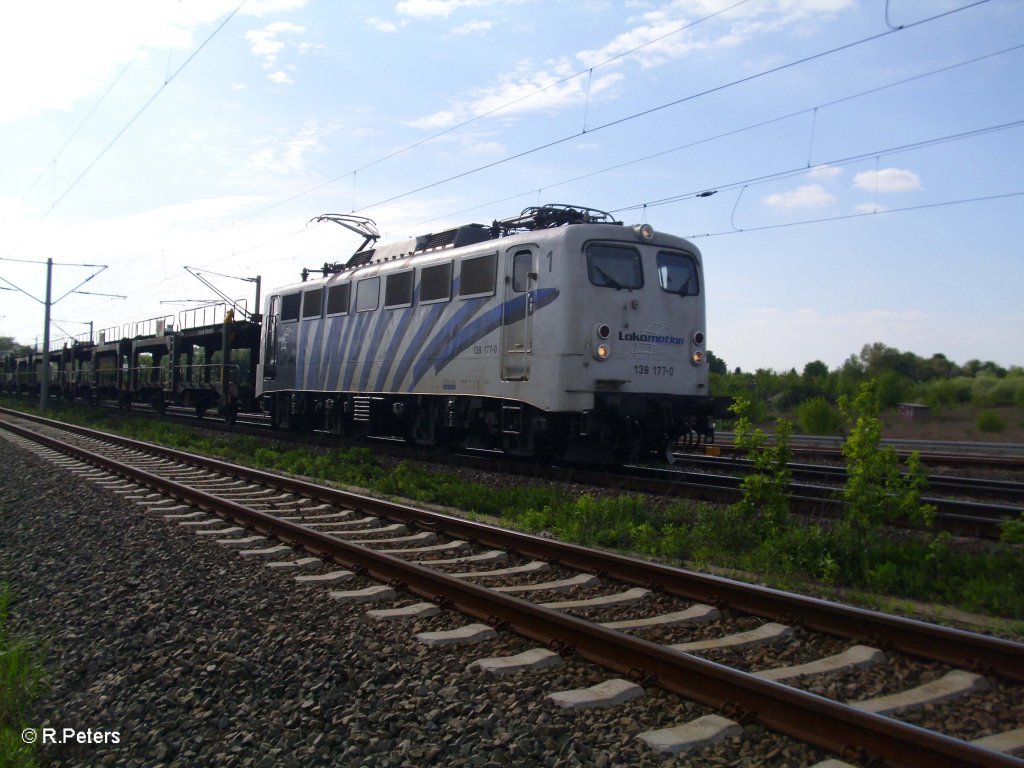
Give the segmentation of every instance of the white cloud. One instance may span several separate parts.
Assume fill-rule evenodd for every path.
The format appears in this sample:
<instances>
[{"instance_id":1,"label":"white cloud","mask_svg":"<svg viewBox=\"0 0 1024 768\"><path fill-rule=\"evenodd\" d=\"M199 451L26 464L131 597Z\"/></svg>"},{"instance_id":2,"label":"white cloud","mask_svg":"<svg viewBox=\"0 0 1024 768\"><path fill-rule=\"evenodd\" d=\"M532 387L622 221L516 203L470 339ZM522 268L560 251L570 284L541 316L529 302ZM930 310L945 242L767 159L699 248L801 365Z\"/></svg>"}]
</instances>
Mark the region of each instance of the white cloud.
<instances>
[{"instance_id":1,"label":"white cloud","mask_svg":"<svg viewBox=\"0 0 1024 768\"><path fill-rule=\"evenodd\" d=\"M586 67L596 66L639 47L628 59L637 62L644 68L654 67L697 51L737 47L757 35L798 25L806 25L808 19L829 16L855 5L855 0L780 0L776 2L747 5L723 13L708 25L693 23L722 10L722 4L713 0L675 0L646 11L630 20L635 26L618 35L602 47L577 53L576 58ZM719 31L722 23L726 25L725 31ZM640 7L650 8L650 3Z\"/></svg>"},{"instance_id":2,"label":"white cloud","mask_svg":"<svg viewBox=\"0 0 1024 768\"><path fill-rule=\"evenodd\" d=\"M390 21L378 18L379 17L371 17L366 19L367 25L379 32L388 33L394 33L398 31L397 25Z\"/></svg>"},{"instance_id":3,"label":"white cloud","mask_svg":"<svg viewBox=\"0 0 1024 768\"><path fill-rule=\"evenodd\" d=\"M874 203L862 203L855 206L854 210L859 213L867 214L885 212L887 209Z\"/></svg>"},{"instance_id":4,"label":"white cloud","mask_svg":"<svg viewBox=\"0 0 1024 768\"><path fill-rule=\"evenodd\" d=\"M563 83L557 82L580 71L579 66L587 69L608 62L605 66L592 72L589 97L601 96L626 77L611 70L629 61L647 69L684 56L694 51L737 46L760 34L833 13L851 6L854 0L776 0L772 3L742 7L723 14L710 25L696 25L692 30L678 31L687 24L722 9L719 0L671 0L628 20L633 26L598 48L578 52L531 72L529 61L502 76L500 85L471 92L445 109L409 122L415 127L434 129L448 127L508 104L502 115L551 110L578 104L587 97L587 72ZM447 17L458 8L491 4L489 0L406 0L395 7L399 15L418 18ZM644 47L628 56L615 58L640 46ZM455 29L458 33L470 27L471 23Z\"/></svg>"},{"instance_id":5,"label":"white cloud","mask_svg":"<svg viewBox=\"0 0 1024 768\"><path fill-rule=\"evenodd\" d=\"M876 191L885 193L910 191L917 190L922 188L919 177L915 172L903 169L889 168L876 171L867 171L856 174L853 180L854 187L868 191Z\"/></svg>"},{"instance_id":6,"label":"white cloud","mask_svg":"<svg viewBox=\"0 0 1024 768\"><path fill-rule=\"evenodd\" d=\"M493 25L491 21L480 20L478 21L472 21L455 28L451 31L453 35L471 35L486 32L492 29Z\"/></svg>"},{"instance_id":7,"label":"white cloud","mask_svg":"<svg viewBox=\"0 0 1024 768\"><path fill-rule=\"evenodd\" d=\"M763 202L770 206L778 208L820 208L833 204L837 198L818 184L812 185L804 185L788 192L774 194L763 198Z\"/></svg>"},{"instance_id":8,"label":"white cloud","mask_svg":"<svg viewBox=\"0 0 1024 768\"><path fill-rule=\"evenodd\" d=\"M476 155L498 156L506 152L506 148L502 143L495 141L474 141L466 143L466 153Z\"/></svg>"},{"instance_id":9,"label":"white cloud","mask_svg":"<svg viewBox=\"0 0 1024 768\"><path fill-rule=\"evenodd\" d=\"M447 127L500 109L500 115L505 117L533 111L548 111L582 103L588 96L587 84L588 78L582 75L565 80L571 71L566 62L551 65L548 69L532 71L532 63L528 60L519 63L513 72L501 76L497 86L476 89L462 101L449 108L409 122L414 127L432 129ZM621 73L609 73L599 76L595 74L589 85L589 98L594 99L610 89L624 77Z\"/></svg>"},{"instance_id":10,"label":"white cloud","mask_svg":"<svg viewBox=\"0 0 1024 768\"><path fill-rule=\"evenodd\" d=\"M268 79L272 82L279 84L293 84L294 81L283 71L279 70L268 75Z\"/></svg>"},{"instance_id":11,"label":"white cloud","mask_svg":"<svg viewBox=\"0 0 1024 768\"><path fill-rule=\"evenodd\" d=\"M813 168L808 174L809 177L816 180L830 180L839 176L843 173L843 169L838 167L825 164Z\"/></svg>"},{"instance_id":12,"label":"white cloud","mask_svg":"<svg viewBox=\"0 0 1024 768\"><path fill-rule=\"evenodd\" d=\"M336 123L322 124L314 119L309 119L289 136L264 139L260 142L259 148L250 155L247 167L250 172L259 175L289 175L306 171L310 157L323 152L325 148L325 140L339 130L341 126Z\"/></svg>"},{"instance_id":13,"label":"white cloud","mask_svg":"<svg viewBox=\"0 0 1024 768\"><path fill-rule=\"evenodd\" d=\"M250 0L243 6L241 14L262 17L274 13L299 10L307 4L308 0Z\"/></svg>"},{"instance_id":14,"label":"white cloud","mask_svg":"<svg viewBox=\"0 0 1024 768\"><path fill-rule=\"evenodd\" d=\"M169 50L180 64L184 54L191 53L238 4L236 0L207 0L201 3L141 2L134 0L105 0L101 9L90 3L62 2L56 10L53 3L5 3L0 37L0 121L8 122L51 111L69 111L81 100L104 90L127 64L154 55L167 59ZM239 16L258 16L303 7L308 0L252 0L240 10Z\"/></svg>"},{"instance_id":15,"label":"white cloud","mask_svg":"<svg viewBox=\"0 0 1024 768\"><path fill-rule=\"evenodd\" d=\"M251 50L254 55L263 59L263 67L268 70L276 68L278 56L288 43L277 38L281 35L292 33L298 34L305 32L305 28L288 22L274 22L261 29L248 31L245 36L251 45Z\"/></svg>"},{"instance_id":16,"label":"white cloud","mask_svg":"<svg viewBox=\"0 0 1024 768\"><path fill-rule=\"evenodd\" d=\"M469 7L485 5L489 4L487 0L404 0L396 5L396 11L399 15L417 18L447 17L460 7Z\"/></svg>"}]
</instances>

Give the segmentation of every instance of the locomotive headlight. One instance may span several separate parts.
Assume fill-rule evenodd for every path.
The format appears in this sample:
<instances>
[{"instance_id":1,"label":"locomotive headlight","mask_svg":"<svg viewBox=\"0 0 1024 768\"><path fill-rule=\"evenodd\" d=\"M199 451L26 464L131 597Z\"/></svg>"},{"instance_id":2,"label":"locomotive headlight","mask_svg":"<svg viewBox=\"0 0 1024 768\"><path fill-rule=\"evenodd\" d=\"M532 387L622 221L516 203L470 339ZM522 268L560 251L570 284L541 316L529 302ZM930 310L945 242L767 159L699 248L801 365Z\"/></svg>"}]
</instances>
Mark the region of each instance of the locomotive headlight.
<instances>
[{"instance_id":1,"label":"locomotive headlight","mask_svg":"<svg viewBox=\"0 0 1024 768\"><path fill-rule=\"evenodd\" d=\"M595 332L599 339L607 339L610 335L611 331L610 327L606 324L600 323L595 328Z\"/></svg>"},{"instance_id":2,"label":"locomotive headlight","mask_svg":"<svg viewBox=\"0 0 1024 768\"><path fill-rule=\"evenodd\" d=\"M697 346L701 346L704 344L705 338L703 331L695 331L692 337L693 343Z\"/></svg>"},{"instance_id":3,"label":"locomotive headlight","mask_svg":"<svg viewBox=\"0 0 1024 768\"><path fill-rule=\"evenodd\" d=\"M698 366L702 365L705 361L705 353L701 350L693 350L691 357L691 361L693 365Z\"/></svg>"},{"instance_id":4,"label":"locomotive headlight","mask_svg":"<svg viewBox=\"0 0 1024 768\"><path fill-rule=\"evenodd\" d=\"M654 237L655 232L651 225L645 223L636 225L633 226L634 231L639 235L642 240L650 242Z\"/></svg>"},{"instance_id":5,"label":"locomotive headlight","mask_svg":"<svg viewBox=\"0 0 1024 768\"><path fill-rule=\"evenodd\" d=\"M599 360L605 360L609 359L611 354L610 345L602 343L597 346L595 350L595 357Z\"/></svg>"}]
</instances>

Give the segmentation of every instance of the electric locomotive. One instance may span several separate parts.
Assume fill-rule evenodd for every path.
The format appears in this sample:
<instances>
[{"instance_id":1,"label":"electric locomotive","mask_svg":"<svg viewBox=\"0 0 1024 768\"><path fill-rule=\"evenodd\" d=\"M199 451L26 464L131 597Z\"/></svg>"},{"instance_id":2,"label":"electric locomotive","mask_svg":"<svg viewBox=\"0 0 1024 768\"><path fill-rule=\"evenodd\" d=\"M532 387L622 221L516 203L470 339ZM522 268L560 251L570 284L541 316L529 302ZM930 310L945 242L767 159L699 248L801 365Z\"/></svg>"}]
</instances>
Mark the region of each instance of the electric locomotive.
<instances>
[{"instance_id":1,"label":"electric locomotive","mask_svg":"<svg viewBox=\"0 0 1024 768\"><path fill-rule=\"evenodd\" d=\"M365 241L347 263L325 264L316 274L304 269L301 282L270 293L265 299L257 392L275 427L349 434L399 435L416 444L492 448L519 455L594 462L622 462L654 455L671 461L671 448L680 440L713 441L713 419L727 404L709 394L701 252L691 242L645 225L627 226L602 211L558 205L527 208L519 216L485 225L471 224L379 247L376 226L367 218L330 214L321 217L363 234Z\"/></svg>"}]
</instances>

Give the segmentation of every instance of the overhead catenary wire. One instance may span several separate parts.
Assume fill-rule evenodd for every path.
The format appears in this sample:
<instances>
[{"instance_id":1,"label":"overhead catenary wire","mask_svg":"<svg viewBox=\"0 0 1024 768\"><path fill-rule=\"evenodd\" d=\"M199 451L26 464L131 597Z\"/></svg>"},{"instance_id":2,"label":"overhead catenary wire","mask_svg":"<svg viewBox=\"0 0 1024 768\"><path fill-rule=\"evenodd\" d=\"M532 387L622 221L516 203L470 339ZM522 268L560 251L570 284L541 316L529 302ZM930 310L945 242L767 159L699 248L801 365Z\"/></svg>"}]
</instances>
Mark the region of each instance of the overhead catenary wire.
<instances>
[{"instance_id":1,"label":"overhead catenary wire","mask_svg":"<svg viewBox=\"0 0 1024 768\"><path fill-rule=\"evenodd\" d=\"M979 0L977 2L936 15L904 26L897 30L891 30L884 32L825 51L755 74L749 77L723 84L714 88L663 104L607 123L587 131L589 133L627 121L639 118L659 110L668 108L702 96L711 93L773 73L792 66L818 59L829 54L871 41L899 31L930 22L942 17L983 4L988 0ZM429 185L415 189L373 204L378 205L408 196L417 192L476 172L493 167L501 162L506 162L546 148L552 147L578 137L579 133L553 141L502 160L497 163L489 163L475 169L471 169L455 176L435 182ZM251 246L219 259L209 262L213 264L226 260L239 253L250 252L273 242L278 242L306 230L299 230L290 234L280 237L259 245ZM296 195L278 202L283 203L296 198ZM513 195L502 199L511 199L518 195ZM369 206L365 206L359 210L364 210ZM147 286L143 291L154 286ZM480 114L476 119L485 116ZM262 212L269 208L263 208ZM549 187L555 185L544 185ZM449 133L449 130L442 133Z\"/></svg>"},{"instance_id":2,"label":"overhead catenary wire","mask_svg":"<svg viewBox=\"0 0 1024 768\"><path fill-rule=\"evenodd\" d=\"M584 75L592 76L593 70L610 64L693 27L722 15L748 3L753 0L738 0L729 5L671 30L643 43L609 57L599 62L495 107L480 113L435 133L404 146L340 175L269 205L237 220L243 221L271 210L332 185L351 176L353 180L353 211L357 210L355 206L355 178L357 174L418 147L434 141L480 120L500 112ZM589 99L589 79L588 81L588 101ZM985 3L989 0L978 0Z\"/></svg>"},{"instance_id":3,"label":"overhead catenary wire","mask_svg":"<svg viewBox=\"0 0 1024 768\"><path fill-rule=\"evenodd\" d=\"M93 115L124 76L133 62L130 61L125 65L117 76L110 84L101 96L61 146L54 154L46 169L52 169L55 181L57 161L70 144L89 121ZM34 189L41 179L45 177L47 171L43 169L20 199L25 200Z\"/></svg>"},{"instance_id":4,"label":"overhead catenary wire","mask_svg":"<svg viewBox=\"0 0 1024 768\"><path fill-rule=\"evenodd\" d=\"M810 168L802 166L718 185L711 185L659 199L646 201L613 209L609 212L615 213L648 208L678 202L695 196L709 189L721 191L741 187L745 187L805 174L816 169L840 166L871 159L915 150L1003 131L1024 127L1024 119L1014 121L927 139L886 148L874 150L818 163Z\"/></svg>"},{"instance_id":5,"label":"overhead catenary wire","mask_svg":"<svg viewBox=\"0 0 1024 768\"><path fill-rule=\"evenodd\" d=\"M817 114L821 110L886 90L947 72L995 57L1024 49L1024 43L930 70L821 103L814 106L790 112L661 150L598 169L542 185L541 190L548 190L665 156L677 152L753 130L762 128L811 113ZM429 220L399 225L403 227L414 227L426 225L436 221L505 202L541 191L535 187L462 209L446 213ZM812 164L809 157L805 171L828 163ZM726 189L728 185L707 185L717 189ZM690 192L680 197L689 197L696 193ZM789 169L786 174L800 172ZM866 156L875 154L877 150Z\"/></svg>"},{"instance_id":6,"label":"overhead catenary wire","mask_svg":"<svg viewBox=\"0 0 1024 768\"><path fill-rule=\"evenodd\" d=\"M248 0L243 1L232 11L174 72L167 76L163 83L105 146L89 164L61 194L54 201L48 210L40 218L46 218L86 176L92 169L142 115L163 91L191 62L243 7Z\"/></svg>"},{"instance_id":7,"label":"overhead catenary wire","mask_svg":"<svg viewBox=\"0 0 1024 768\"><path fill-rule=\"evenodd\" d=\"M604 123L586 131L587 135L626 123L721 91L757 80L782 71L875 41L989 2L989 0L976 0L976 2L892 29L887 30L788 62L676 99ZM584 135L582 130L562 137L435 181L361 207L352 212L364 211L379 205L383 205L442 185L568 142Z\"/></svg>"},{"instance_id":8,"label":"overhead catenary wire","mask_svg":"<svg viewBox=\"0 0 1024 768\"><path fill-rule=\"evenodd\" d=\"M877 208L871 211L864 211L796 221L739 228L734 225L732 229L715 232L690 234L685 237L694 239L746 233L831 222L897 213L901 213L959 205L1016 198L1024 196L1024 190L980 196L891 208Z\"/></svg>"},{"instance_id":9,"label":"overhead catenary wire","mask_svg":"<svg viewBox=\"0 0 1024 768\"><path fill-rule=\"evenodd\" d=\"M906 24L896 29L891 29L743 77L603 124L585 131L590 134L666 109L815 60L965 11L989 2L989 0L975 0L975 2ZM580 131L502 158L400 193L358 208L353 208L353 212L363 211L401 199L568 142L581 137L584 132ZM237 223L273 209L346 178L354 172L350 172L293 195L289 196L235 220ZM384 160L444 135L472 121L470 120L403 148L359 168L355 171L363 170ZM621 58L698 22L694 22L646 43L610 58L601 64ZM495 108L475 118L480 118L531 97L554 85L553 84ZM249 252L299 233L295 232L236 252ZM702 21L732 9L743 3L735 3L698 21ZM231 258L234 253L208 262L206 266L223 262ZM219 227L206 234L212 234L228 227ZM582 70L565 79L585 73L589 70Z\"/></svg>"}]
</instances>

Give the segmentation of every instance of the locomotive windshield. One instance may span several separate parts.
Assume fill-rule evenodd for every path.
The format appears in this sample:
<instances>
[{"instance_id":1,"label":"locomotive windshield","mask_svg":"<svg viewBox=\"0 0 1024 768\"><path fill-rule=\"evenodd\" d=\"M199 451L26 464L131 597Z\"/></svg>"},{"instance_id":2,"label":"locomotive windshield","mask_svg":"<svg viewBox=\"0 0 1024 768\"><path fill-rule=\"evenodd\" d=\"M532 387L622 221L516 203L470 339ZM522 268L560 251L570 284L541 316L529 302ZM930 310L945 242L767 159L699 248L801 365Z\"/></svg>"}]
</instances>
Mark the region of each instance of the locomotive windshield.
<instances>
[{"instance_id":1,"label":"locomotive windshield","mask_svg":"<svg viewBox=\"0 0 1024 768\"><path fill-rule=\"evenodd\" d=\"M657 269L659 284L663 291L679 294L683 296L699 294L699 286L696 263L691 257L685 254L661 251L657 255Z\"/></svg>"},{"instance_id":2,"label":"locomotive windshield","mask_svg":"<svg viewBox=\"0 0 1024 768\"><path fill-rule=\"evenodd\" d=\"M618 290L627 289L637 289L643 287L643 275L639 253L635 248L603 244L590 244L587 248L587 263L590 282L596 286L613 288Z\"/></svg>"}]
</instances>

